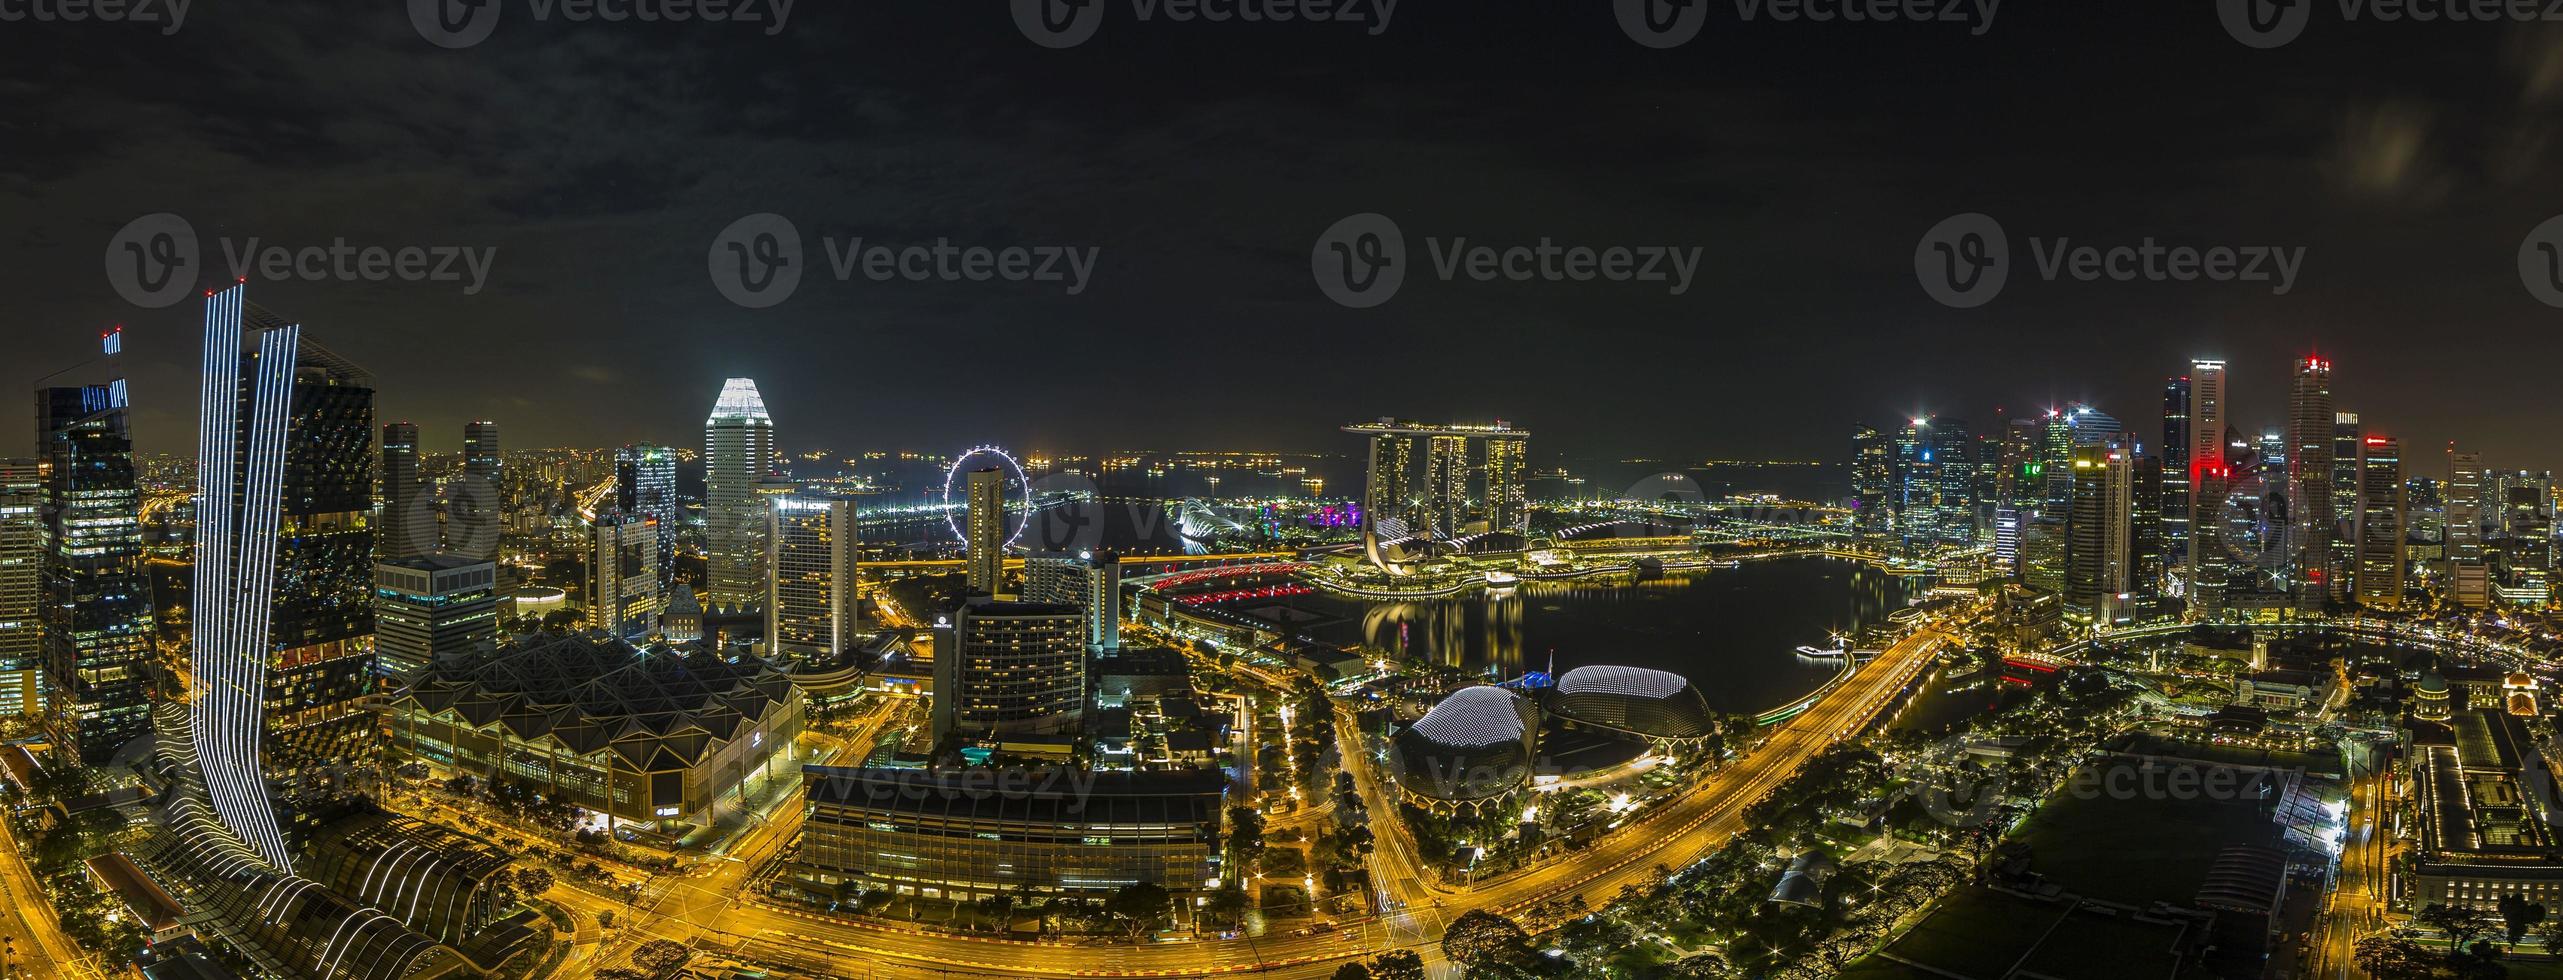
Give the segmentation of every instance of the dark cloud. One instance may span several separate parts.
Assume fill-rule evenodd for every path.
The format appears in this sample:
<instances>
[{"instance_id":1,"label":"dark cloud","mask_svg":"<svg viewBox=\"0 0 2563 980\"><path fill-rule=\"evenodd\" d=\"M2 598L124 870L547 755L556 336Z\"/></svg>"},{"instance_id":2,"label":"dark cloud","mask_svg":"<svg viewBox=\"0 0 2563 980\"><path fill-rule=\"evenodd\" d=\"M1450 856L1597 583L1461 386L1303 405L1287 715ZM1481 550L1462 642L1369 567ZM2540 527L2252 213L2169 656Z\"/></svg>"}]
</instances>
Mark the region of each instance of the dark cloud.
<instances>
[{"instance_id":1,"label":"dark cloud","mask_svg":"<svg viewBox=\"0 0 2563 980\"><path fill-rule=\"evenodd\" d=\"M498 416L523 443L689 442L722 376L758 377L791 446L1342 447L1335 424L1382 414L1515 419L1542 432L1542 454L1836 456L1851 423L1925 409L1972 417L2082 398L2135 422L2151 416L2160 380L2197 354L2232 360L2243 421L2277 421L2288 358L2318 345L2340 362L2340 402L2420 446L2463 438L2516 465L2551 465L2543 375L2563 314L2529 298L2512 268L2522 234L2563 207L2554 165L2563 44L2548 30L2320 22L2287 48L2255 52L2227 38L2210 13L2155 5L2007 5L1983 37L1934 25L1734 23L1725 7L1696 42L1663 52L1630 44L1600 4L1406 3L1382 36L1335 25L1133 23L1122 4L1088 45L1058 52L1028 43L997 3L801 4L776 36L739 25L504 23L485 45L453 52L424 42L393 2L335 8L241 0L198 7L175 37L124 25L6 24L0 61L0 283L14 299L7 338L35 376L78 358L97 324L131 323L146 445L182 450L194 399L195 309L132 309L100 275L104 243L135 215L174 210L208 239L278 243L456 244L497 250L490 286L476 296L434 284L261 283L256 299L294 315L380 376L382 414L415 419L449 447L467 417ZM1390 305L1356 312L1328 303L1308 277L1311 244L1336 219L1367 210L1393 215L1422 259L1423 240L1698 245L1701 281L1686 295L1596 284L1410 283ZM2027 266L2027 239L2305 246L2305 279L2285 297L2246 284L2014 282L1993 305L1961 312L1933 305L1912 277L1916 239L1941 218L1971 210L1997 215ZM787 304L751 311L727 303L705 274L712 238L743 214L790 216L823 263L819 238L1098 247L1101 266L1082 295L1031 285L806 281Z\"/></svg>"}]
</instances>

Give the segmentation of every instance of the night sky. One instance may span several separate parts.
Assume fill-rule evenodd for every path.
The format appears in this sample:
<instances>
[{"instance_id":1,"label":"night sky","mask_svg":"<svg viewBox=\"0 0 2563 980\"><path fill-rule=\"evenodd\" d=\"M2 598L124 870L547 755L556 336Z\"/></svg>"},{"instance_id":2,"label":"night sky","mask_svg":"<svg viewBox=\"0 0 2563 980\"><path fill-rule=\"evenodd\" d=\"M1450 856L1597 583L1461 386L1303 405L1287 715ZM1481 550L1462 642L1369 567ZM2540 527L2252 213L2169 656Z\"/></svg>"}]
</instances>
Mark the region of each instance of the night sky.
<instances>
[{"instance_id":1,"label":"night sky","mask_svg":"<svg viewBox=\"0 0 2563 980\"><path fill-rule=\"evenodd\" d=\"M2557 466L2553 380L2563 317L2523 286L2516 256L2531 229L2563 210L2563 25L2346 22L2326 3L2294 43L2259 51L2228 35L2211 3L2011 1L1989 23L1785 23L1718 0L1698 38L1663 51L1635 44L1604 1L1406 0L1387 24L1178 22L1111 0L1091 41L1061 50L1033 44L999 0L800 1L783 25L537 21L532 0L503 0L490 38L460 50L429 43L399 3L195 2L176 33L139 23L0 23L0 266L9 382L23 386L88 354L102 325L125 323L143 449L190 449L201 302L145 310L120 295L104 268L110 242L137 216L172 211L200 238L199 286L230 281L224 243L494 247L487 283L254 281L249 295L379 375L378 415L421 423L432 451L457 448L465 418L500 420L514 446L693 443L723 376L757 378L788 448L1260 449L1354 451L1338 424L1380 416L1513 421L1536 431L1535 457L1843 457L1851 424L1928 411L1976 419L2087 399L2154 441L2161 380L2196 354L2227 358L2246 431L2282 422L2289 358L2316 349L2336 360L2339 406L2404 439L2423 475L2446 439L2478 444L2498 466ZM1680 296L1661 283L1441 281L1427 239L1534 245L1544 236L1563 245L1700 247L1697 280ZM820 241L1098 248L1091 283L835 281ZM2132 246L2149 237L2167 245L2304 248L2295 284L2042 280L2029 239ZM1916 281L1916 246L1937 222L1966 211L1999 219L2014 255L2004 292L1973 310L1941 306ZM1396 297L1368 310L1332 303L1312 276L1312 248L1330 225L1363 211L1394 218L1411 258ZM805 278L786 302L752 310L726 300L708 270L716 235L759 211L787 216L805 239ZM30 430L23 396L0 400L0 432Z\"/></svg>"}]
</instances>

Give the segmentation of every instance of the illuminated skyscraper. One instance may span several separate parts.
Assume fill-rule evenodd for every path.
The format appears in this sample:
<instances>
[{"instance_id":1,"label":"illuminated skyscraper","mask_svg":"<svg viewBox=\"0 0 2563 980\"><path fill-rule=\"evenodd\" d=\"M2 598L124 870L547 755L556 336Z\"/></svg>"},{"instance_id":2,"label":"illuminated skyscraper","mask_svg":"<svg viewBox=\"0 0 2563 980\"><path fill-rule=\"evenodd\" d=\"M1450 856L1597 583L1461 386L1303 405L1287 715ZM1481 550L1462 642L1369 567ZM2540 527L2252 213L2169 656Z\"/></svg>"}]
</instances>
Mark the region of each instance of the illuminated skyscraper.
<instances>
[{"instance_id":1,"label":"illuminated skyscraper","mask_svg":"<svg viewBox=\"0 0 2563 980\"><path fill-rule=\"evenodd\" d=\"M2357 563L2356 519L2362 487L2362 478L2359 472L2362 430L2357 413L2336 412L2333 428L2332 477L2330 482L2334 533L2330 537L2330 561L2332 594L2335 599L2347 599Z\"/></svg>"},{"instance_id":2,"label":"illuminated skyscraper","mask_svg":"<svg viewBox=\"0 0 2563 980\"><path fill-rule=\"evenodd\" d=\"M970 593L994 596L1003 592L1005 547L1008 538L1004 508L1005 471L994 467L975 471L968 475L965 524L966 584Z\"/></svg>"},{"instance_id":3,"label":"illuminated skyscraper","mask_svg":"<svg viewBox=\"0 0 2563 980\"><path fill-rule=\"evenodd\" d=\"M2486 475L2480 452L2458 451L2452 444L2447 452L2449 478L2444 490L2446 563L2450 597L2465 608L2479 609L2489 605L2489 567L2483 539L2483 512Z\"/></svg>"},{"instance_id":4,"label":"illuminated skyscraper","mask_svg":"<svg viewBox=\"0 0 2563 980\"><path fill-rule=\"evenodd\" d=\"M938 743L948 738L976 739L1005 734L1059 734L1076 729L1086 700L1086 613L1073 606L1003 601L974 595L937 627L934 651L933 730Z\"/></svg>"},{"instance_id":5,"label":"illuminated skyscraper","mask_svg":"<svg viewBox=\"0 0 2563 980\"><path fill-rule=\"evenodd\" d=\"M1366 520L1373 522L1388 520L1405 521L1412 498L1412 439L1402 434L1382 433L1371 437L1368 455L1368 476L1364 503Z\"/></svg>"},{"instance_id":6,"label":"illuminated skyscraper","mask_svg":"<svg viewBox=\"0 0 2563 980\"><path fill-rule=\"evenodd\" d=\"M623 446L616 454L616 508L624 513L645 515L655 520L658 539L658 567L662 585L671 582L675 573L677 537L680 515L676 484L675 452L667 447L645 444Z\"/></svg>"},{"instance_id":7,"label":"illuminated skyscraper","mask_svg":"<svg viewBox=\"0 0 2563 980\"><path fill-rule=\"evenodd\" d=\"M305 338L302 327L246 303L244 286L234 286L208 298L200 434L194 587L191 725L209 795L224 825L277 870L291 867L266 782L285 780L364 763L375 751L372 720L363 705L373 668L372 534L366 520L373 508L372 379L361 369Z\"/></svg>"},{"instance_id":8,"label":"illuminated skyscraper","mask_svg":"<svg viewBox=\"0 0 2563 980\"><path fill-rule=\"evenodd\" d=\"M376 643L379 670L388 677L402 678L436 661L463 657L495 647L498 620L497 571L495 564L453 555L438 554L377 563L375 567Z\"/></svg>"},{"instance_id":9,"label":"illuminated skyscraper","mask_svg":"<svg viewBox=\"0 0 2563 980\"><path fill-rule=\"evenodd\" d=\"M1940 481L1932 444L1932 419L1917 416L1900 428L1894 442L1895 473L1892 497L1896 535L1904 548L1915 548L1938 539L1939 495Z\"/></svg>"},{"instance_id":10,"label":"illuminated skyscraper","mask_svg":"<svg viewBox=\"0 0 2563 980\"><path fill-rule=\"evenodd\" d=\"M46 550L43 590L48 731L59 748L89 764L103 764L121 746L149 732L150 666L154 658L151 592L144 570L144 538L139 519L140 496L122 380L113 383L39 389L37 427L46 464L43 503ZM121 349L120 330L108 343L110 356Z\"/></svg>"},{"instance_id":11,"label":"illuminated skyscraper","mask_svg":"<svg viewBox=\"0 0 2563 980\"><path fill-rule=\"evenodd\" d=\"M646 636L664 607L663 579L657 565L659 537L654 517L613 511L599 514L591 527L586 564L586 627L628 639Z\"/></svg>"},{"instance_id":12,"label":"illuminated skyscraper","mask_svg":"<svg viewBox=\"0 0 2563 980\"><path fill-rule=\"evenodd\" d=\"M2159 456L2163 491L2160 503L2162 548L2166 575L2173 574L2186 564L2191 522L2191 475L2189 462L2193 444L2190 421L2191 381L2186 375L2169 378L2165 381L2163 402L2164 424Z\"/></svg>"},{"instance_id":13,"label":"illuminated skyscraper","mask_svg":"<svg viewBox=\"0 0 2563 980\"><path fill-rule=\"evenodd\" d=\"M410 422L394 422L382 426L381 500L376 548L379 560L396 561L432 554L441 550L441 534L437 521L431 486L421 470L418 428Z\"/></svg>"},{"instance_id":14,"label":"illuminated skyscraper","mask_svg":"<svg viewBox=\"0 0 2563 980\"><path fill-rule=\"evenodd\" d=\"M1891 532L1893 513L1890 498L1895 466L1893 447L1883 433L1873 426L1860 425L1855 428L1852 444L1852 488L1855 530L1861 537L1881 537Z\"/></svg>"},{"instance_id":15,"label":"illuminated skyscraper","mask_svg":"<svg viewBox=\"0 0 2563 980\"><path fill-rule=\"evenodd\" d=\"M1526 534L1529 526L1528 499L1527 440L1500 437L1487 439L1485 451L1485 509L1489 530Z\"/></svg>"},{"instance_id":16,"label":"illuminated skyscraper","mask_svg":"<svg viewBox=\"0 0 2563 980\"><path fill-rule=\"evenodd\" d=\"M1425 495L1429 529L1437 540L1457 537L1466 533L1470 477L1469 440L1462 435L1435 435L1427 439Z\"/></svg>"},{"instance_id":17,"label":"illuminated skyscraper","mask_svg":"<svg viewBox=\"0 0 2563 980\"><path fill-rule=\"evenodd\" d=\"M2372 608L2397 609L2403 602L2405 571L2406 492L2399 442L2389 437L2370 435L2362 437L2361 471L2362 477L2361 505L2357 521L2359 548L2355 580L2356 598L2361 604Z\"/></svg>"},{"instance_id":18,"label":"illuminated skyscraper","mask_svg":"<svg viewBox=\"0 0 2563 980\"><path fill-rule=\"evenodd\" d=\"M768 522L757 486L771 471L775 453L773 422L752 379L729 378L706 422L704 534L708 582L706 601L713 606L732 609L750 608L761 602L767 591L765 534Z\"/></svg>"},{"instance_id":19,"label":"illuminated skyscraper","mask_svg":"<svg viewBox=\"0 0 2563 980\"><path fill-rule=\"evenodd\" d=\"M1024 597L1027 601L1077 607L1085 614L1087 646L1101 652L1119 648L1121 615L1120 604L1121 565L1117 556L1088 553L1048 552L1029 556L1026 563Z\"/></svg>"},{"instance_id":20,"label":"illuminated skyscraper","mask_svg":"<svg viewBox=\"0 0 2563 980\"><path fill-rule=\"evenodd\" d=\"M2297 361L2292 383L2285 453L2288 476L2290 590L2299 609L2318 612L2339 588L2332 566L2332 538L2336 531L2332 487L2337 418L2331 386L2333 363L2316 355Z\"/></svg>"},{"instance_id":21,"label":"illuminated skyscraper","mask_svg":"<svg viewBox=\"0 0 2563 980\"><path fill-rule=\"evenodd\" d=\"M2188 456L2191 493L2189 545L2183 582L2191 618L2210 618L2224 612L2229 563L2224 531L2227 484L2232 475L2226 448L2226 365L2220 360L2195 360L2190 371L2189 449Z\"/></svg>"},{"instance_id":22,"label":"illuminated skyscraper","mask_svg":"<svg viewBox=\"0 0 2563 980\"><path fill-rule=\"evenodd\" d=\"M794 661L833 658L859 643L859 607L856 592L859 537L853 500L787 496L770 501L772 589L766 603L768 644L777 659Z\"/></svg>"},{"instance_id":23,"label":"illuminated skyscraper","mask_svg":"<svg viewBox=\"0 0 2563 980\"><path fill-rule=\"evenodd\" d=\"M0 716L40 716L45 710L44 676L45 640L41 610L45 537L40 463L31 459L0 459Z\"/></svg>"},{"instance_id":24,"label":"illuminated skyscraper","mask_svg":"<svg viewBox=\"0 0 2563 980\"><path fill-rule=\"evenodd\" d=\"M2114 620L2124 598L2132 593L2131 501L2131 461L2124 450L2112 444L2074 446L2069 464L2069 511L2063 598L2068 613L2089 622L2105 624Z\"/></svg>"},{"instance_id":25,"label":"illuminated skyscraper","mask_svg":"<svg viewBox=\"0 0 2563 980\"><path fill-rule=\"evenodd\" d=\"M2500 507L2493 523L2500 529L2498 592L2505 602L2539 607L2550 600L2553 547L2552 530L2552 480L2549 472L2519 470L2499 472L2492 492Z\"/></svg>"},{"instance_id":26,"label":"illuminated skyscraper","mask_svg":"<svg viewBox=\"0 0 2563 980\"><path fill-rule=\"evenodd\" d=\"M1942 418L1934 420L1930 441L1938 512L1933 522L1939 540L1962 545L1974 545L1977 537L1975 499L1980 480L1977 444L1965 420Z\"/></svg>"},{"instance_id":27,"label":"illuminated skyscraper","mask_svg":"<svg viewBox=\"0 0 2563 980\"><path fill-rule=\"evenodd\" d=\"M449 504L446 550L477 561L496 561L500 553L507 489L505 468L500 444L498 423L477 420L465 426L463 484L459 490L448 494Z\"/></svg>"},{"instance_id":28,"label":"illuminated skyscraper","mask_svg":"<svg viewBox=\"0 0 2563 980\"><path fill-rule=\"evenodd\" d=\"M2163 463L2158 456L2140 455L2130 461L2129 541L2130 551L2130 599L2150 601L2162 596L2169 568L2161 507L2166 498Z\"/></svg>"}]
</instances>

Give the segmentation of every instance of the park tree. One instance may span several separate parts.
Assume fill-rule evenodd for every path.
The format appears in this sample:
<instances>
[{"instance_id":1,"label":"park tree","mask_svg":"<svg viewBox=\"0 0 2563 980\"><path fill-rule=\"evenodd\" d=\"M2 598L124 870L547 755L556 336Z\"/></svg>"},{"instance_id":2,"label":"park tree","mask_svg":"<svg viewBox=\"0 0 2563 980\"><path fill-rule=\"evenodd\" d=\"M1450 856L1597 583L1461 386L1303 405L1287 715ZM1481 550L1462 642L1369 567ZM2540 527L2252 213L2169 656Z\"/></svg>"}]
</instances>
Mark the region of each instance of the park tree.
<instances>
[{"instance_id":1,"label":"park tree","mask_svg":"<svg viewBox=\"0 0 2563 980\"><path fill-rule=\"evenodd\" d=\"M672 974L690 958L693 952L685 946L669 940L654 939L644 943L632 953L632 963L642 972L653 977L664 977Z\"/></svg>"},{"instance_id":2,"label":"park tree","mask_svg":"<svg viewBox=\"0 0 2563 980\"><path fill-rule=\"evenodd\" d=\"M1227 884L1210 892L1206 899L1204 910L1214 921L1222 925L1235 925L1240 921L1251 900L1245 889L1235 884Z\"/></svg>"},{"instance_id":3,"label":"park tree","mask_svg":"<svg viewBox=\"0 0 2563 980\"><path fill-rule=\"evenodd\" d=\"M2387 935L2376 935L2359 940L2354 948L2353 956L2358 967L2376 980L2426 980L2436 973L2436 957L2426 948L2411 939Z\"/></svg>"},{"instance_id":4,"label":"park tree","mask_svg":"<svg viewBox=\"0 0 2563 980\"><path fill-rule=\"evenodd\" d=\"M2541 903L2532 901L2517 893L2503 895L2497 902L2498 912L2503 921L2508 943L2514 946L2521 942L2531 930L2546 919L2547 911Z\"/></svg>"},{"instance_id":5,"label":"park tree","mask_svg":"<svg viewBox=\"0 0 2563 980\"><path fill-rule=\"evenodd\" d=\"M1331 980L1373 980L1373 976L1369 969L1360 962L1356 961L1342 964L1332 976Z\"/></svg>"},{"instance_id":6,"label":"park tree","mask_svg":"<svg viewBox=\"0 0 2563 980\"><path fill-rule=\"evenodd\" d=\"M1505 917L1481 910L1471 910L1449 924L1442 941L1442 949L1446 958L1471 970L1487 969L1491 972L1504 970L1526 963L1532 952L1528 935L1520 926Z\"/></svg>"},{"instance_id":7,"label":"park tree","mask_svg":"<svg viewBox=\"0 0 2563 980\"><path fill-rule=\"evenodd\" d=\"M1124 886L1115 892L1107 902L1106 911L1125 922L1134 936L1153 930L1165 918L1172 895L1162 886L1147 881Z\"/></svg>"},{"instance_id":8,"label":"park tree","mask_svg":"<svg viewBox=\"0 0 2563 980\"><path fill-rule=\"evenodd\" d=\"M529 867L517 870L514 876L517 889L526 896L537 896L549 890L555 883L555 878L549 870L539 867Z\"/></svg>"},{"instance_id":9,"label":"park tree","mask_svg":"<svg viewBox=\"0 0 2563 980\"><path fill-rule=\"evenodd\" d=\"M1409 950L1396 950L1381 955L1373 960L1369 968L1369 974L1372 980L1426 980L1425 966L1419 953Z\"/></svg>"},{"instance_id":10,"label":"park tree","mask_svg":"<svg viewBox=\"0 0 2563 980\"><path fill-rule=\"evenodd\" d=\"M2478 909L2465 905L2431 904L2424 907L2416 916L2417 921L2439 931L2449 938L2452 955L2464 952L2486 931L2489 925L2484 914Z\"/></svg>"}]
</instances>

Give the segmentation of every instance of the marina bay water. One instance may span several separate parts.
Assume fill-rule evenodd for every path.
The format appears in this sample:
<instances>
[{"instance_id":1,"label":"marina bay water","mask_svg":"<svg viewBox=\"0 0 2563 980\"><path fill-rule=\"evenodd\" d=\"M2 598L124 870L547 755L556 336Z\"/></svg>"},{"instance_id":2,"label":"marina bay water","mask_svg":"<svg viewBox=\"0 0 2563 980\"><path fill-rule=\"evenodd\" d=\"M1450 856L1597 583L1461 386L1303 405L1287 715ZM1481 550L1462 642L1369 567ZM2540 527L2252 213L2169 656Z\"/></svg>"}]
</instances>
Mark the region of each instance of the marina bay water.
<instances>
[{"instance_id":1,"label":"marina bay water","mask_svg":"<svg viewBox=\"0 0 2563 980\"><path fill-rule=\"evenodd\" d=\"M1832 633L1855 636L1904 608L1920 580L1898 578L1876 568L1838 559L1806 558L1744 563L1741 567L1642 579L1629 574L1558 583L1526 582L1511 590L1432 600L1377 602L1318 595L1247 601L1230 608L1283 622L1320 640L1355 644L1510 679L1532 671L1611 663L1667 670L1690 677L1716 711L1755 712L1778 706L1823 684L1840 666L1798 657L1797 646L1829 647Z\"/></svg>"}]
</instances>

